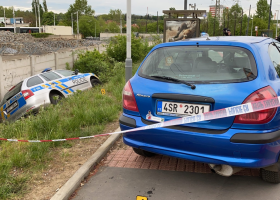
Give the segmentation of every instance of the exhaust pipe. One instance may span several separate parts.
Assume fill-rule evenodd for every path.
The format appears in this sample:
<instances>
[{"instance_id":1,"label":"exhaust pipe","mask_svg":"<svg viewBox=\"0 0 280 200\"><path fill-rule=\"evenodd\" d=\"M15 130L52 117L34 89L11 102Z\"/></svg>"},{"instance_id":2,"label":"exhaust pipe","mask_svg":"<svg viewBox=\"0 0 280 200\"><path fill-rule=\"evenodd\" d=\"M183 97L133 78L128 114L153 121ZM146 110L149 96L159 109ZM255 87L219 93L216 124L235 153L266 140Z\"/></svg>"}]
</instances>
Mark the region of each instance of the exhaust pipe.
<instances>
[{"instance_id":1,"label":"exhaust pipe","mask_svg":"<svg viewBox=\"0 0 280 200\"><path fill-rule=\"evenodd\" d=\"M235 173L239 172L240 171L244 169L242 168L234 167L227 165L223 165L209 164L209 167L212 169L218 174L222 176L224 176L228 177L234 174Z\"/></svg>"}]
</instances>

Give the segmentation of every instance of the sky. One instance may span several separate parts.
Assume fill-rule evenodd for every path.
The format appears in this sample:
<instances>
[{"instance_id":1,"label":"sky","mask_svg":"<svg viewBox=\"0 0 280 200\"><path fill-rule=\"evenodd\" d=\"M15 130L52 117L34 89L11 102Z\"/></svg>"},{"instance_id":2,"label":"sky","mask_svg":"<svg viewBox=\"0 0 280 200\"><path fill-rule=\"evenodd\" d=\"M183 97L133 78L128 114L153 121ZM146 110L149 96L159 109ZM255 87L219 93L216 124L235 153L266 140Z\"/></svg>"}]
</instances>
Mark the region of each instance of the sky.
<instances>
[{"instance_id":1,"label":"sky","mask_svg":"<svg viewBox=\"0 0 280 200\"><path fill-rule=\"evenodd\" d=\"M183 10L184 6L184 0L140 0L142 1L131 0L132 4L132 14L144 15L148 13L147 12L151 15L156 15L158 10L160 16L162 14L162 10L167 10L171 7L175 7L177 11L178 10ZM94 10L96 15L103 14L107 14L110 9L121 9L123 13L126 13L126 4L127 0L88 0L88 4L91 5ZM74 4L75 0L47 0L48 10L56 12L54 13L66 12L70 4ZM31 10L31 4L32 0L6 0L8 1L0 0L2 1L0 4L2 6L8 7L13 6L17 9L26 10ZM200 10L204 10L209 11L209 5L215 5L215 0L188 0L187 4L192 4L196 3L196 7ZM249 14L250 3L252 7L251 13L255 14L257 0L239 0L238 4L243 7L245 13ZM274 15L277 12L274 10L280 10L280 0L272 0L272 11ZM230 7L235 4L238 0L220 0L221 4L225 6ZM42 2L42 0L39 1Z\"/></svg>"}]
</instances>

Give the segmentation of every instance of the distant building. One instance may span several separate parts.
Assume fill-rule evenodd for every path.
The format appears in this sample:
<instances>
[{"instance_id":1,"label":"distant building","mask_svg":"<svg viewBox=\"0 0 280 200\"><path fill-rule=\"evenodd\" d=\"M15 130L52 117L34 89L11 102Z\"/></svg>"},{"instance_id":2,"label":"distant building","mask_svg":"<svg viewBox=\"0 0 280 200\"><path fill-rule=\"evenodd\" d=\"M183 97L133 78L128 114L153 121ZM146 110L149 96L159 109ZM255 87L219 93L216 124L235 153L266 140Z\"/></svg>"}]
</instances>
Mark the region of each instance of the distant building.
<instances>
[{"instance_id":1,"label":"distant building","mask_svg":"<svg viewBox=\"0 0 280 200\"><path fill-rule=\"evenodd\" d=\"M215 17L215 11L216 5L210 5L209 7L209 11L212 15L212 17ZM223 14L224 9L228 8L228 7L221 5L220 6L220 15L222 18Z\"/></svg>"},{"instance_id":2,"label":"distant building","mask_svg":"<svg viewBox=\"0 0 280 200\"><path fill-rule=\"evenodd\" d=\"M14 23L16 27L29 27L29 23L24 23L23 18L23 17L8 18L0 17L0 23L1 23L5 24L6 22L6 27L14 27Z\"/></svg>"},{"instance_id":3,"label":"distant building","mask_svg":"<svg viewBox=\"0 0 280 200\"><path fill-rule=\"evenodd\" d=\"M43 26L43 32L46 33L50 33L56 35L72 35L72 27L70 26Z\"/></svg>"}]
</instances>

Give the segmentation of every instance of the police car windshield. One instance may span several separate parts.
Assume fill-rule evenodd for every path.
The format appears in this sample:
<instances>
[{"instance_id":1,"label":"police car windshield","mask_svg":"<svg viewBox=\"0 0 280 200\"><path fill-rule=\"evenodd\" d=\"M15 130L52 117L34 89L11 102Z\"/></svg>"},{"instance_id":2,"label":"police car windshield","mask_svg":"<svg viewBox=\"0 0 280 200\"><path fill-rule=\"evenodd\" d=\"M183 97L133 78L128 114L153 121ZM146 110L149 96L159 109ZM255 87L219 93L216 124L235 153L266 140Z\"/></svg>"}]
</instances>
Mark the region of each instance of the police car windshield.
<instances>
[{"instance_id":1,"label":"police car windshield","mask_svg":"<svg viewBox=\"0 0 280 200\"><path fill-rule=\"evenodd\" d=\"M55 72L62 75L67 77L68 76L73 76L74 74L74 72L69 70L56 70Z\"/></svg>"},{"instance_id":2,"label":"police car windshield","mask_svg":"<svg viewBox=\"0 0 280 200\"><path fill-rule=\"evenodd\" d=\"M45 72L47 73L43 73L39 75L44 78L46 81L50 81L55 80L60 78L62 77L57 74L53 72Z\"/></svg>"}]
</instances>

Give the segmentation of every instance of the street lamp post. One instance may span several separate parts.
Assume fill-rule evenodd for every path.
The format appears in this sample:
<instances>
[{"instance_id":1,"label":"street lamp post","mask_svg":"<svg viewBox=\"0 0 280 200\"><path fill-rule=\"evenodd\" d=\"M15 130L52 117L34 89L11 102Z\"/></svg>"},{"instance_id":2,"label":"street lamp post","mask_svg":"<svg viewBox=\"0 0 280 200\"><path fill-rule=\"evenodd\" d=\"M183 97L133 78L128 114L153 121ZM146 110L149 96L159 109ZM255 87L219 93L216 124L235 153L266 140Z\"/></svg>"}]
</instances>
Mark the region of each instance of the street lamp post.
<instances>
[{"instance_id":1,"label":"street lamp post","mask_svg":"<svg viewBox=\"0 0 280 200\"><path fill-rule=\"evenodd\" d=\"M73 13L71 13L71 17L72 25L72 35L74 35L73 24Z\"/></svg>"},{"instance_id":2,"label":"street lamp post","mask_svg":"<svg viewBox=\"0 0 280 200\"><path fill-rule=\"evenodd\" d=\"M187 10L187 0L184 0L184 10ZM184 15L184 18L187 18L187 15Z\"/></svg>"},{"instance_id":3,"label":"street lamp post","mask_svg":"<svg viewBox=\"0 0 280 200\"><path fill-rule=\"evenodd\" d=\"M15 16L14 6L13 8L13 16L14 20L13 18L14 22L14 33L16 33L16 25L15 27L16 23Z\"/></svg>"},{"instance_id":4,"label":"street lamp post","mask_svg":"<svg viewBox=\"0 0 280 200\"><path fill-rule=\"evenodd\" d=\"M39 33L41 33L41 25L40 12L40 4L39 0L38 1L38 5L37 3L38 8L38 12L39 26Z\"/></svg>"},{"instance_id":5,"label":"street lamp post","mask_svg":"<svg viewBox=\"0 0 280 200\"><path fill-rule=\"evenodd\" d=\"M279 10L275 10L277 11L277 19L276 32L276 38L278 35L277 34L278 24L278 20Z\"/></svg>"},{"instance_id":6,"label":"street lamp post","mask_svg":"<svg viewBox=\"0 0 280 200\"><path fill-rule=\"evenodd\" d=\"M79 35L79 23L78 14L78 10L77 12L77 35Z\"/></svg>"},{"instance_id":7,"label":"street lamp post","mask_svg":"<svg viewBox=\"0 0 280 200\"><path fill-rule=\"evenodd\" d=\"M132 76L132 67L131 50L131 0L127 0L127 21L127 53L126 51L127 55L125 66L125 74L126 82L129 81Z\"/></svg>"},{"instance_id":8,"label":"street lamp post","mask_svg":"<svg viewBox=\"0 0 280 200\"><path fill-rule=\"evenodd\" d=\"M7 8L3 7L4 9L4 22L6 28L6 13L5 9Z\"/></svg>"},{"instance_id":9,"label":"street lamp post","mask_svg":"<svg viewBox=\"0 0 280 200\"><path fill-rule=\"evenodd\" d=\"M252 21L251 31L251 35L252 37L253 24L254 15L253 14Z\"/></svg>"},{"instance_id":10,"label":"street lamp post","mask_svg":"<svg viewBox=\"0 0 280 200\"><path fill-rule=\"evenodd\" d=\"M96 20L95 22L95 40L96 38Z\"/></svg>"}]
</instances>

